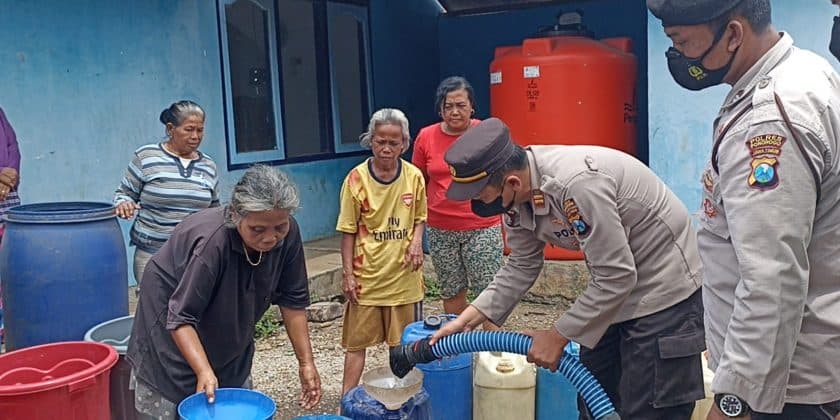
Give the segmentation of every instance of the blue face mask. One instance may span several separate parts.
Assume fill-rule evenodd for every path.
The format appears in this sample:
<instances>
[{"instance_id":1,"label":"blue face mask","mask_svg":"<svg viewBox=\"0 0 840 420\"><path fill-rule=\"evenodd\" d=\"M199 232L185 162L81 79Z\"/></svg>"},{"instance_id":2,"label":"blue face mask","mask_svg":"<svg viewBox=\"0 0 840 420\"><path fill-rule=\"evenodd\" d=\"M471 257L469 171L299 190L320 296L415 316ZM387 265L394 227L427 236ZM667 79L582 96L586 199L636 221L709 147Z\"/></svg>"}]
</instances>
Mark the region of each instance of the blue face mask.
<instances>
[{"instance_id":1,"label":"blue face mask","mask_svg":"<svg viewBox=\"0 0 840 420\"><path fill-rule=\"evenodd\" d=\"M716 34L711 46L698 58L688 58L675 48L671 47L666 51L666 55L669 71L676 82L684 88L694 91L701 90L713 86L721 84L724 78L731 68L735 56L734 52L725 66L721 68L712 70L704 67L702 62L724 35L727 25L724 25Z\"/></svg>"}]
</instances>

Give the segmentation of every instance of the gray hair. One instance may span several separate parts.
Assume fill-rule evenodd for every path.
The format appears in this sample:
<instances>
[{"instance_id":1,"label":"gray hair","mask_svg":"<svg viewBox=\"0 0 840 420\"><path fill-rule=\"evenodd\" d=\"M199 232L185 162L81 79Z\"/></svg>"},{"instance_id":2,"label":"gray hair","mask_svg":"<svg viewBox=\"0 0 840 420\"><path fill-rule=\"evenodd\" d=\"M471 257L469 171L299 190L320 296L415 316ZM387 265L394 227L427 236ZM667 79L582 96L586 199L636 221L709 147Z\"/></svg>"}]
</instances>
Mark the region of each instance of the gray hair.
<instances>
[{"instance_id":1,"label":"gray hair","mask_svg":"<svg viewBox=\"0 0 840 420\"><path fill-rule=\"evenodd\" d=\"M405 144L403 152L409 149L411 139L409 129L409 123L407 118L401 110L393 108L383 108L373 113L369 122L368 130L360 136L360 144L366 148L371 148L371 142L375 129L380 125L387 124L391 124L400 126Z\"/></svg>"},{"instance_id":2,"label":"gray hair","mask_svg":"<svg viewBox=\"0 0 840 420\"><path fill-rule=\"evenodd\" d=\"M234 187L229 206L230 211L226 212L226 225L233 228L236 224L233 218L234 214L246 218L250 213L277 210L285 210L294 211L300 206L299 193L296 186L285 173L270 166L264 165L254 165L245 172Z\"/></svg>"},{"instance_id":3,"label":"gray hair","mask_svg":"<svg viewBox=\"0 0 840 420\"><path fill-rule=\"evenodd\" d=\"M174 103L162 111L159 117L160 122L165 125L170 123L177 127L181 125L185 121L188 116L197 116L204 120L205 118L205 111L195 102L188 100L183 100Z\"/></svg>"}]
</instances>

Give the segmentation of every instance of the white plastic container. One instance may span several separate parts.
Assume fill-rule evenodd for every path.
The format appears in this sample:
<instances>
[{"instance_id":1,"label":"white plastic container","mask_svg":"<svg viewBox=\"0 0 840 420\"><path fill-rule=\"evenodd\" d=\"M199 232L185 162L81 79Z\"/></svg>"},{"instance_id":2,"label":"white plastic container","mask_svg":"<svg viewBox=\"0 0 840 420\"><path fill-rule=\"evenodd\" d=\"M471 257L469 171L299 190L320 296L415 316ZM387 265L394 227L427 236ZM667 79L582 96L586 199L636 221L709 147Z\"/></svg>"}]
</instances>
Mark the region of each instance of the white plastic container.
<instances>
[{"instance_id":1,"label":"white plastic container","mask_svg":"<svg viewBox=\"0 0 840 420\"><path fill-rule=\"evenodd\" d=\"M533 420L535 416L536 376L536 369L534 365L527 362L525 356L510 353L492 352L482 352L478 354L474 369L473 394L473 420Z\"/></svg>"},{"instance_id":2,"label":"white plastic container","mask_svg":"<svg viewBox=\"0 0 840 420\"><path fill-rule=\"evenodd\" d=\"M691 416L691 420L705 420L714 402L714 396L711 391L711 385L715 374L707 367L707 356L705 352L701 356L703 371L705 398L696 402L695 408Z\"/></svg>"}]
</instances>

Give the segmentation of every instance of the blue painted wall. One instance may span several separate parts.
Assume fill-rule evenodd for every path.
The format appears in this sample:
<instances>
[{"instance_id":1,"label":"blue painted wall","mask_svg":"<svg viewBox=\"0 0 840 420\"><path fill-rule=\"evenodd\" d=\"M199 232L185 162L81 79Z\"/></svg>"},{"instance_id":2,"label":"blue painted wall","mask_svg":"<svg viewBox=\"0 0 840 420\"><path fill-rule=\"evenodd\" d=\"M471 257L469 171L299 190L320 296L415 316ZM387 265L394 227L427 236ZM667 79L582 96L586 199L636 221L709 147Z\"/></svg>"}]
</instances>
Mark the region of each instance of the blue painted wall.
<instances>
[{"instance_id":1,"label":"blue painted wall","mask_svg":"<svg viewBox=\"0 0 840 420\"><path fill-rule=\"evenodd\" d=\"M434 95L438 82L440 58L438 54L438 20L441 9L436 0L372 0L370 6L370 21L372 33L373 71L375 104L379 107L395 107L404 111L409 119L411 132L414 136L422 127L438 120L438 117L434 110Z\"/></svg>"},{"instance_id":2,"label":"blue painted wall","mask_svg":"<svg viewBox=\"0 0 840 420\"><path fill-rule=\"evenodd\" d=\"M674 82L667 69L664 53L671 44L664 35L660 21L649 14L648 19L648 57L650 165L678 195L693 212L699 209L701 196L700 175L707 161L712 145L712 123L723 100L729 90L728 85L711 88L697 93L682 89ZM829 1L808 1L772 0L772 19L776 29L791 34L797 46L811 50L828 58L835 68L840 68L837 61L827 50L834 15L838 14L837 6L832 6Z\"/></svg>"},{"instance_id":3,"label":"blue painted wall","mask_svg":"<svg viewBox=\"0 0 840 420\"><path fill-rule=\"evenodd\" d=\"M109 202L134 149L143 144L163 140L164 130L158 119L159 112L173 101L185 98L199 102L207 112L205 137L201 149L215 158L222 172L222 193L225 198L242 171L226 172L226 163L220 60L215 2L204 0L159 0L116 2L109 0L79 0L72 2L35 0L24 2L0 1L0 39L7 40L0 45L0 103L17 132L23 157L20 190L24 202L85 200ZM343 177L362 157L282 165L300 187L302 208L297 215L305 240L332 235L337 214L337 198ZM131 225L127 222L121 222L125 232Z\"/></svg>"},{"instance_id":4,"label":"blue painted wall","mask_svg":"<svg viewBox=\"0 0 840 420\"><path fill-rule=\"evenodd\" d=\"M633 42L633 53L637 56L639 64L639 78L637 86L638 130L637 138L639 157L645 161L647 157L647 97L642 93L647 92L647 34L646 21L647 11L643 1L612 0L566 1L560 5L522 9L493 13L458 16L442 16L439 24L440 70L441 77L452 75L463 75L473 84L476 91L479 118L489 117L489 65L493 58L496 46L520 45L523 39L535 33L539 27L553 25L559 10L567 11L582 10L584 24L593 31L596 39L615 37L630 37Z\"/></svg>"}]
</instances>

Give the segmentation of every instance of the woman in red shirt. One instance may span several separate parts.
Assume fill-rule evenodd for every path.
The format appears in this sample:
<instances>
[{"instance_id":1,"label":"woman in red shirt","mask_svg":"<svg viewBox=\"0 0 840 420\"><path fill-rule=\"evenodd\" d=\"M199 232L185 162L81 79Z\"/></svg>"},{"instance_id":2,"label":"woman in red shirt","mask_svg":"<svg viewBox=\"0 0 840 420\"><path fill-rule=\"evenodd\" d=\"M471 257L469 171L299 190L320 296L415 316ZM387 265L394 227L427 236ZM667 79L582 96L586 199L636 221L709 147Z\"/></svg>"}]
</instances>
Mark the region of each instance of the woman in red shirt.
<instances>
[{"instance_id":1,"label":"woman in red shirt","mask_svg":"<svg viewBox=\"0 0 840 420\"><path fill-rule=\"evenodd\" d=\"M467 290L477 294L484 289L501 267L503 247L499 215L488 218L476 216L471 210L469 201L457 202L446 199L446 191L451 181L450 171L444 160L444 155L450 146L465 132L480 121L471 118L475 113L474 89L464 77L452 76L442 81L437 89L435 107L443 121L422 128L417 137L411 162L423 172L426 181L428 201L428 216L427 229L431 255L441 292L445 313L460 314L467 305Z\"/></svg>"}]
</instances>

